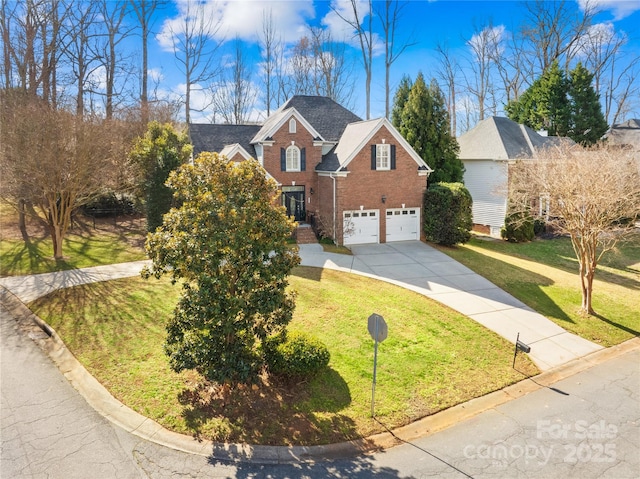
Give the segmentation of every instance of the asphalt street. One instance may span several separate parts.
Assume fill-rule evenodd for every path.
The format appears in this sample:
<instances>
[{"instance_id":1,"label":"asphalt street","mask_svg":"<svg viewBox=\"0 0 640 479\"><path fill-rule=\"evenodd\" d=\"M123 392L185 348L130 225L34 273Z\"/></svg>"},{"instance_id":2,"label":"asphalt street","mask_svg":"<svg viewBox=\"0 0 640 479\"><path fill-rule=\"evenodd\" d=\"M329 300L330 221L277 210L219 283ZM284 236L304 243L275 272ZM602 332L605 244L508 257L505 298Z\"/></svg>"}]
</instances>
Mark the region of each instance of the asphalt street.
<instances>
[{"instance_id":1,"label":"asphalt street","mask_svg":"<svg viewBox=\"0 0 640 479\"><path fill-rule=\"evenodd\" d=\"M19 328L7 310L1 308L1 355L1 437L0 478L177 478L183 477L200 478L366 478L373 477L406 478L489 478L640 478L640 349L635 349L554 384L492 409L441 432L378 453L330 461L284 465L222 462L210 457L186 454L143 440L120 429L95 412L73 388L32 338L42 337L43 333L35 328Z\"/></svg>"}]
</instances>

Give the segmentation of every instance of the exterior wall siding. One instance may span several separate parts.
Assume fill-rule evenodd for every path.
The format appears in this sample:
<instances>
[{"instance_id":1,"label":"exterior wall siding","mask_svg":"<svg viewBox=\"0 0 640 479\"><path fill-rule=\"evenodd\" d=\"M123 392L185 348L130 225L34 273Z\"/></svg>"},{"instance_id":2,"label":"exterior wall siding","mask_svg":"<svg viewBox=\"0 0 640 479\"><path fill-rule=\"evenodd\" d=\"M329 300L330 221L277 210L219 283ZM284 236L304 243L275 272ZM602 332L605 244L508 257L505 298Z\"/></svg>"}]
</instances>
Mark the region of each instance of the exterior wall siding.
<instances>
[{"instance_id":1,"label":"exterior wall siding","mask_svg":"<svg viewBox=\"0 0 640 479\"><path fill-rule=\"evenodd\" d=\"M337 220L339 232L338 239L339 244L343 244L342 231L343 211L359 210L361 206L366 210L380 210L380 227L379 236L380 242L385 242L386 234L386 208L392 208L413 207L421 208L425 189L427 184L427 177L418 175L418 166L406 150L399 145L387 129L383 127L374 136L360 151L347 167L349 174L336 180L338 184ZM396 144L396 170L371 170L371 144L382 144L384 139L386 144ZM385 195L385 203L381 202Z\"/></svg>"},{"instance_id":2,"label":"exterior wall siding","mask_svg":"<svg viewBox=\"0 0 640 479\"><path fill-rule=\"evenodd\" d=\"M297 122L297 133L289 133L289 121L287 120L273 136L274 142L272 146L264 146L263 160L265 169L273 176L275 180L283 186L291 186L295 181L295 186L305 186L305 207L308 219L311 214L318 213L318 179L314 169L322 158L321 146L313 146L313 137L304 127L301 122ZM292 141L300 149L305 149L306 155L306 171L294 172L281 171L281 148L285 149L292 145ZM314 194L310 194L313 187Z\"/></svg>"},{"instance_id":3,"label":"exterior wall siding","mask_svg":"<svg viewBox=\"0 0 640 479\"><path fill-rule=\"evenodd\" d=\"M503 226L507 210L507 194L508 162L504 161L480 160L468 160L463 162L465 167L464 182L472 197L473 201L472 212L475 229L488 232L492 236L500 237L500 230Z\"/></svg>"}]
</instances>

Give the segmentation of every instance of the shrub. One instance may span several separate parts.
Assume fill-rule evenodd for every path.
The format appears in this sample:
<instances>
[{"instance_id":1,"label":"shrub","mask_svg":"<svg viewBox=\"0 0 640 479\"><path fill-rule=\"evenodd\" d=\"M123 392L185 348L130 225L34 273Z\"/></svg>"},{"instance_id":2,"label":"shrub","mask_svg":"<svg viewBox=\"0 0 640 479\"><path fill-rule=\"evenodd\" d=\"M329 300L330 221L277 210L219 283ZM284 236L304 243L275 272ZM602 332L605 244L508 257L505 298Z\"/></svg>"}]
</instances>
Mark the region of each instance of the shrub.
<instances>
[{"instance_id":1,"label":"shrub","mask_svg":"<svg viewBox=\"0 0 640 479\"><path fill-rule=\"evenodd\" d=\"M136 207L133 201L130 197L123 195L116 195L113 191L102 195L94 199L82 207L84 214L94 217L107 217L125 215L131 215L136 213Z\"/></svg>"},{"instance_id":2,"label":"shrub","mask_svg":"<svg viewBox=\"0 0 640 479\"><path fill-rule=\"evenodd\" d=\"M299 378L312 376L328 365L330 358L330 354L326 346L318 340L304 333L293 333L284 338L280 336L275 336L266 340L263 345L265 360L270 372L275 375L287 378Z\"/></svg>"},{"instance_id":3,"label":"shrub","mask_svg":"<svg viewBox=\"0 0 640 479\"><path fill-rule=\"evenodd\" d=\"M541 235L546 232L546 223L543 219L539 218L535 218L533 225L534 231L534 235L537 236Z\"/></svg>"},{"instance_id":4,"label":"shrub","mask_svg":"<svg viewBox=\"0 0 640 479\"><path fill-rule=\"evenodd\" d=\"M505 219L505 225L501 230L501 237L510 242L525 242L533 240L535 236L534 229L534 221L530 214L526 213L518 212L508 215Z\"/></svg>"},{"instance_id":5,"label":"shrub","mask_svg":"<svg viewBox=\"0 0 640 479\"><path fill-rule=\"evenodd\" d=\"M426 239L444 245L453 245L459 243L466 243L471 238L472 218L472 197L462 183L447 183L441 182L430 186L425 193L424 204L424 228Z\"/></svg>"}]
</instances>

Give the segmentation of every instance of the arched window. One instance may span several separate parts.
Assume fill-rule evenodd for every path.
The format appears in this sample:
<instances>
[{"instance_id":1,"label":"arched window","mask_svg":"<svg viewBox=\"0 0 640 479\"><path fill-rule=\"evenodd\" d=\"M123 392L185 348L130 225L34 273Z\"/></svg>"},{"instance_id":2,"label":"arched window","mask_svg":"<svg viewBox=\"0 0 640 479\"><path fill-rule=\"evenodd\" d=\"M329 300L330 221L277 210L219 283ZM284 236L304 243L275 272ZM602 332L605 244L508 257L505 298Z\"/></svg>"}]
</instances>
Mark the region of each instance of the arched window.
<instances>
[{"instance_id":1,"label":"arched window","mask_svg":"<svg viewBox=\"0 0 640 479\"><path fill-rule=\"evenodd\" d=\"M286 171L300 171L300 149L296 146L292 145L287 148L286 153Z\"/></svg>"},{"instance_id":2,"label":"arched window","mask_svg":"<svg viewBox=\"0 0 640 479\"><path fill-rule=\"evenodd\" d=\"M289 121L289 133L296 133L296 120L293 118L292 117Z\"/></svg>"}]
</instances>

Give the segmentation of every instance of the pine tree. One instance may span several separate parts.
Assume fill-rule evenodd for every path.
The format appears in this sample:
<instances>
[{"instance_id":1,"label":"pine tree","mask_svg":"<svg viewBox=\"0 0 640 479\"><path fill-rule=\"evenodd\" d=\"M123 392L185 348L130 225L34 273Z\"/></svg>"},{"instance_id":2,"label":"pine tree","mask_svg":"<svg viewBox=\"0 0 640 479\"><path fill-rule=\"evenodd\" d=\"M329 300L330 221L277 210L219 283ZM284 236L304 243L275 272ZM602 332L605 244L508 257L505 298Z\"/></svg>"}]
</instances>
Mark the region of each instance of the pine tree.
<instances>
[{"instance_id":1,"label":"pine tree","mask_svg":"<svg viewBox=\"0 0 640 479\"><path fill-rule=\"evenodd\" d=\"M602 112L599 96L596 92L592 85L593 76L580 62L570 73L570 81L569 94L571 101L571 112L572 120L571 131L569 135L573 140L585 146L593 145L601 139L608 129L608 125Z\"/></svg>"},{"instance_id":2,"label":"pine tree","mask_svg":"<svg viewBox=\"0 0 640 479\"><path fill-rule=\"evenodd\" d=\"M509 118L519 123L524 124L535 130L546 130L550 136L567 136L570 130L571 108L568 96L569 84L568 80L556 61L541 77L534 81L531 87L524 92L518 100L511 101L505 109Z\"/></svg>"},{"instance_id":3,"label":"pine tree","mask_svg":"<svg viewBox=\"0 0 640 479\"><path fill-rule=\"evenodd\" d=\"M412 82L409 76L405 75L402 78L394 96L394 101L391 113L391 120L393 125L397 128L401 125L402 119L402 111L408 99L412 86Z\"/></svg>"},{"instance_id":4,"label":"pine tree","mask_svg":"<svg viewBox=\"0 0 640 479\"><path fill-rule=\"evenodd\" d=\"M459 147L455 138L450 134L449 125L449 116L444 96L434 79L428 88L421 72L412 85L403 105L404 89L409 83L404 81L396 94L392 116L394 125L413 148L427 163L435 171L430 175L429 182L461 182L464 169L462 163L458 157Z\"/></svg>"}]
</instances>

